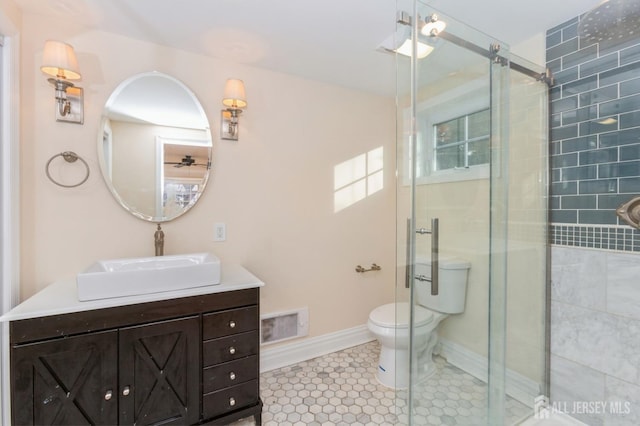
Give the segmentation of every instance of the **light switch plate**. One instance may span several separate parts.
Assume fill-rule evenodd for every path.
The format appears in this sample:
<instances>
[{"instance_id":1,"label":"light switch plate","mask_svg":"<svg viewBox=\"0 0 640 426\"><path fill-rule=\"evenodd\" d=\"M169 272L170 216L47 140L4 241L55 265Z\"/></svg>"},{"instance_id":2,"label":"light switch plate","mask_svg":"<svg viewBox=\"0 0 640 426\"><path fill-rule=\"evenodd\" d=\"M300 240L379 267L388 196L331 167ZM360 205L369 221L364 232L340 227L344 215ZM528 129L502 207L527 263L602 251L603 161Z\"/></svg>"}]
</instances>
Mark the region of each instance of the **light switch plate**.
<instances>
[{"instance_id":1,"label":"light switch plate","mask_svg":"<svg viewBox=\"0 0 640 426\"><path fill-rule=\"evenodd\" d=\"M219 241L217 242L225 241L226 239L226 227L225 223L215 223L214 226L214 241Z\"/></svg>"}]
</instances>

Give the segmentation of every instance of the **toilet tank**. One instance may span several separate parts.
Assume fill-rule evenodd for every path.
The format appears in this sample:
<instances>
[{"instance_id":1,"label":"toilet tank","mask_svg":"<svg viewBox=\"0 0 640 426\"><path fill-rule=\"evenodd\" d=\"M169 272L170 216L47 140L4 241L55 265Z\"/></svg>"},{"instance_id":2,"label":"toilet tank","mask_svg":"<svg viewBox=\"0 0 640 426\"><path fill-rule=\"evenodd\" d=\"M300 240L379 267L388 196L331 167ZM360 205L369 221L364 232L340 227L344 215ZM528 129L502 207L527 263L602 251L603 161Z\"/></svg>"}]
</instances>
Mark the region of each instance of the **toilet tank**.
<instances>
[{"instance_id":1,"label":"toilet tank","mask_svg":"<svg viewBox=\"0 0 640 426\"><path fill-rule=\"evenodd\" d=\"M435 296L431 296L431 283L427 281L420 281L414 278L414 284L416 287L416 294L418 303L423 306L435 311L444 313L453 314L461 313L465 310L466 293L468 277L468 272L471 265L468 261L453 257L447 257L441 256L439 259L439 294ZM431 277L431 258L417 258L414 269L415 275L423 275L429 278Z\"/></svg>"}]
</instances>

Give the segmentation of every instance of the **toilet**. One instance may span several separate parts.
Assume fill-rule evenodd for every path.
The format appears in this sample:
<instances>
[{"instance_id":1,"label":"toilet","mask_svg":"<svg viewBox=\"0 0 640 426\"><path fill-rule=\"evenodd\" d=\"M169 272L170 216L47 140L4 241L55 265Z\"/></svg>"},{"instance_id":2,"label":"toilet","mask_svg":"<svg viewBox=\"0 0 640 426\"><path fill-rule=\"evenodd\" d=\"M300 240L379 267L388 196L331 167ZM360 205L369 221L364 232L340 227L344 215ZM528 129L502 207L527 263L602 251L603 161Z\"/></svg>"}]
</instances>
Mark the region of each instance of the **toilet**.
<instances>
[{"instance_id":1,"label":"toilet","mask_svg":"<svg viewBox=\"0 0 640 426\"><path fill-rule=\"evenodd\" d=\"M462 313L465 307L467 280L470 263L458 258L439 258L439 295L431 296L431 283L414 279L415 295L417 302L414 308L414 345L420 364L417 380L423 380L431 376L436 370L432 354L437 341L436 326L450 315ZM381 346L376 377L381 384L390 388L399 389L407 388L409 383L409 338L410 304L405 302L384 304L371 311L368 321L368 328L375 335ZM431 258L416 259L414 267L414 276L422 275L431 278Z\"/></svg>"}]
</instances>

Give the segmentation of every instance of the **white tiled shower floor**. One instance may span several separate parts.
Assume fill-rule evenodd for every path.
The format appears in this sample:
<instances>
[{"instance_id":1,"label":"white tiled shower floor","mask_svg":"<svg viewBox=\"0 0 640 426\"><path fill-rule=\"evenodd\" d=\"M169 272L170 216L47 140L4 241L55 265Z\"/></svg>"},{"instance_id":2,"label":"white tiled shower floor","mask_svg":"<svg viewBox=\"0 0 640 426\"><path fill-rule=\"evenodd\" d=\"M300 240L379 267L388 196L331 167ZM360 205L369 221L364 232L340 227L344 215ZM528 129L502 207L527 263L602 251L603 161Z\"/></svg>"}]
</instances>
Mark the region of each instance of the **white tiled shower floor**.
<instances>
[{"instance_id":1,"label":"white tiled shower floor","mask_svg":"<svg viewBox=\"0 0 640 426\"><path fill-rule=\"evenodd\" d=\"M393 391L379 384L375 378L379 345L377 340L297 364L261 374L260 381L261 396L264 404L262 419L264 425L273 426L302 425L408 425L408 408L405 400L407 391ZM430 378L419 385L414 405L414 425L487 425L483 417L486 404L486 384L457 368L448 364L441 358L436 358L437 372ZM507 424L512 424L528 415L532 409L508 397L506 405ZM253 419L244 419L232 424L236 426L254 425Z\"/></svg>"}]
</instances>

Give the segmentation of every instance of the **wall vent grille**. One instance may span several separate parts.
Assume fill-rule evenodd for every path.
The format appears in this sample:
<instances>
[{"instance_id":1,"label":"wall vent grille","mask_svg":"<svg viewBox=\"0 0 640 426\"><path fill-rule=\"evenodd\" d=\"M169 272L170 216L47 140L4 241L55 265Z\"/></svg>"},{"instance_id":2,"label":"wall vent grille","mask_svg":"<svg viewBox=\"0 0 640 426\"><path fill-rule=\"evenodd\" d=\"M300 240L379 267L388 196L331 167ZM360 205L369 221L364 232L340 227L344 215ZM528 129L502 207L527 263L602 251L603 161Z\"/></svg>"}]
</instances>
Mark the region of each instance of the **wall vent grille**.
<instances>
[{"instance_id":1,"label":"wall vent grille","mask_svg":"<svg viewBox=\"0 0 640 426\"><path fill-rule=\"evenodd\" d=\"M265 345L284 341L308 335L308 308L304 307L299 309L261 315L260 327L261 337L261 343Z\"/></svg>"}]
</instances>

